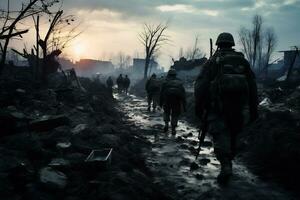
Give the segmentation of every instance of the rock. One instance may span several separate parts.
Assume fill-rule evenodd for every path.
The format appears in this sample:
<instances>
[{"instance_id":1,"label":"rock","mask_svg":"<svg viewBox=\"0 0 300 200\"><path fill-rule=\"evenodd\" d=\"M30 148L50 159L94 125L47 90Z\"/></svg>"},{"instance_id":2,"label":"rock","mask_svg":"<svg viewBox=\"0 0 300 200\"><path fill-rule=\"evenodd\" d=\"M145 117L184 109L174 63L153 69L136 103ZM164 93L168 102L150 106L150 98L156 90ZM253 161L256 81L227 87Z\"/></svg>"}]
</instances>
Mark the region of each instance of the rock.
<instances>
[{"instance_id":1,"label":"rock","mask_svg":"<svg viewBox=\"0 0 300 200\"><path fill-rule=\"evenodd\" d=\"M199 165L208 165L206 164L210 163L210 159L206 158L202 158L204 159L200 159L199 163L201 164Z\"/></svg>"},{"instance_id":2,"label":"rock","mask_svg":"<svg viewBox=\"0 0 300 200\"><path fill-rule=\"evenodd\" d=\"M194 163L191 163L190 169L191 171L196 170L200 167L199 166L197 163L193 162Z\"/></svg>"},{"instance_id":3,"label":"rock","mask_svg":"<svg viewBox=\"0 0 300 200\"><path fill-rule=\"evenodd\" d=\"M26 94L26 90L22 89L18 88L20 89L16 89L16 92L20 94Z\"/></svg>"},{"instance_id":4,"label":"rock","mask_svg":"<svg viewBox=\"0 0 300 200\"><path fill-rule=\"evenodd\" d=\"M200 174L197 174L195 175L196 179L201 180L205 179L204 178L204 175Z\"/></svg>"},{"instance_id":5,"label":"rock","mask_svg":"<svg viewBox=\"0 0 300 200\"><path fill-rule=\"evenodd\" d=\"M184 139L180 136L178 136L175 141L178 143L184 142Z\"/></svg>"},{"instance_id":6,"label":"rock","mask_svg":"<svg viewBox=\"0 0 300 200\"><path fill-rule=\"evenodd\" d=\"M88 125L86 124L78 124L78 125L71 130L71 131L73 134L77 134L87 129Z\"/></svg>"},{"instance_id":7,"label":"rock","mask_svg":"<svg viewBox=\"0 0 300 200\"><path fill-rule=\"evenodd\" d=\"M72 145L71 142L58 142L56 145L57 148L60 149L66 149L70 147Z\"/></svg>"},{"instance_id":8,"label":"rock","mask_svg":"<svg viewBox=\"0 0 300 200\"><path fill-rule=\"evenodd\" d=\"M48 131L60 126L65 125L69 123L69 119L64 115L58 115L56 116L43 116L42 118L35 120L31 121L29 125L29 127L31 130L39 132Z\"/></svg>"},{"instance_id":9,"label":"rock","mask_svg":"<svg viewBox=\"0 0 300 200\"><path fill-rule=\"evenodd\" d=\"M39 173L40 177L40 182L46 186L47 187L53 189L63 189L66 187L67 183L67 178L65 174L59 171L55 170L50 167L46 167L42 169L41 169Z\"/></svg>"},{"instance_id":10,"label":"rock","mask_svg":"<svg viewBox=\"0 0 300 200\"><path fill-rule=\"evenodd\" d=\"M198 145L198 141L194 140L193 140L189 143L194 146L197 145Z\"/></svg>"},{"instance_id":11,"label":"rock","mask_svg":"<svg viewBox=\"0 0 300 200\"><path fill-rule=\"evenodd\" d=\"M82 106L77 106L76 109L80 111L85 111L85 108Z\"/></svg>"}]
</instances>

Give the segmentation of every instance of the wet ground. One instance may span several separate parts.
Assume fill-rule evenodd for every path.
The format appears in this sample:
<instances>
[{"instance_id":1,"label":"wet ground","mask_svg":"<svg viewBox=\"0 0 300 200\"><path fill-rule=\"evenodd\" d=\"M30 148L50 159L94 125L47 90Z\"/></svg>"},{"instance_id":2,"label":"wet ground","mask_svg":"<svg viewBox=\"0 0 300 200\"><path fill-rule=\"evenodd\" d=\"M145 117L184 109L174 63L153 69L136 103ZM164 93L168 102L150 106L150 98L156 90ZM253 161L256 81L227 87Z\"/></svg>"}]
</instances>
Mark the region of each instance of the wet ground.
<instances>
[{"instance_id":1,"label":"wet ground","mask_svg":"<svg viewBox=\"0 0 300 200\"><path fill-rule=\"evenodd\" d=\"M162 129L164 124L161 110L155 113L147 111L147 104L144 99L139 98L132 95L117 95L116 97L120 103L121 110L127 115L129 121L134 122L137 127L140 127L141 133L146 139L152 143L152 150L145 152L146 161L148 166L155 175L155 182L160 186L174 199L186 199L190 200L197 199L252 199L277 200L294 199L290 193L282 189L276 185L268 182L264 182L249 172L245 166L238 161L234 161L234 175L227 186L219 186L216 181L216 177L219 172L220 165L214 155L211 142L208 137L205 143L205 147L203 147L197 160L195 161L195 153L198 146L198 132L196 128L190 124L182 120L178 124L176 137L169 133L163 133ZM190 165L195 162L192 170Z\"/></svg>"}]
</instances>

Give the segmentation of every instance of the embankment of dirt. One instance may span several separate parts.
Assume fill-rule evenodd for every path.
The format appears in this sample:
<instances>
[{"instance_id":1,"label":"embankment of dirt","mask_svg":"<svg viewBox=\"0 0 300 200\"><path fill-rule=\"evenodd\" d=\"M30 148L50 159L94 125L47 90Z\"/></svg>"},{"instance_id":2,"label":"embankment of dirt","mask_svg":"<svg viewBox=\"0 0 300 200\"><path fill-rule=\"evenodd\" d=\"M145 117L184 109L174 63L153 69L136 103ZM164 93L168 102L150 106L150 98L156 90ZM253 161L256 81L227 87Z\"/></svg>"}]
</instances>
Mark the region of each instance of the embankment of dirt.
<instances>
[{"instance_id":1,"label":"embankment of dirt","mask_svg":"<svg viewBox=\"0 0 300 200\"><path fill-rule=\"evenodd\" d=\"M1 107L0 114L1 131L0 144L0 199L43 199L47 200L62 199L76 200L83 199L171 199L153 183L151 171L146 167L142 153L144 149L150 148L150 144L143 138L136 127L127 121L123 114L116 109L117 104L110 96L107 89L99 82L92 81L88 79L80 79L81 83L87 92L70 87L51 89L41 87L34 84L17 80L2 80L0 86L0 103ZM93 149L113 148L110 164L96 163L88 163L84 161Z\"/></svg>"}]
</instances>

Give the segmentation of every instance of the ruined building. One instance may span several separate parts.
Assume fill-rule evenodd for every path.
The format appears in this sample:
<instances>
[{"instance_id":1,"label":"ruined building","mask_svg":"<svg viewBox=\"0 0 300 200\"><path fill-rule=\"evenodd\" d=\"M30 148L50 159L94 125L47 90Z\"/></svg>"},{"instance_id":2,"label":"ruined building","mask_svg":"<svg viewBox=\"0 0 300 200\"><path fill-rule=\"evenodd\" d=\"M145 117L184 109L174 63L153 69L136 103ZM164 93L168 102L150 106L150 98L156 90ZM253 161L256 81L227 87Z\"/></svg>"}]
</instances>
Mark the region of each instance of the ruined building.
<instances>
[{"instance_id":1,"label":"ruined building","mask_svg":"<svg viewBox=\"0 0 300 200\"><path fill-rule=\"evenodd\" d=\"M92 76L96 74L107 74L113 71L114 70L114 66L111 61L105 61L89 59L81 59L80 61L76 62L75 67L77 73L81 76Z\"/></svg>"}]
</instances>

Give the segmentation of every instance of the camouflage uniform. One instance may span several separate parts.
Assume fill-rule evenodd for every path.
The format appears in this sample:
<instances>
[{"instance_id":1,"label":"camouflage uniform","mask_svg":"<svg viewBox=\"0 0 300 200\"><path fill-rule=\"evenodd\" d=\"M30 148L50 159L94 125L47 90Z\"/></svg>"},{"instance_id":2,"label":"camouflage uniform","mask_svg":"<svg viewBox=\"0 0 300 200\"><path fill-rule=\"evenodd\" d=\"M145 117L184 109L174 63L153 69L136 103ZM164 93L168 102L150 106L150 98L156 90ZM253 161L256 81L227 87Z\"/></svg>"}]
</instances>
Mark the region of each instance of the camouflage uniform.
<instances>
[{"instance_id":1,"label":"camouflage uniform","mask_svg":"<svg viewBox=\"0 0 300 200\"><path fill-rule=\"evenodd\" d=\"M160 87L160 83L157 79L155 74L154 74L149 78L146 83L145 88L147 92L148 110L149 111L150 111L151 105L151 103L153 103L152 106L154 112L156 109L157 104L158 106L159 101Z\"/></svg>"},{"instance_id":2,"label":"camouflage uniform","mask_svg":"<svg viewBox=\"0 0 300 200\"><path fill-rule=\"evenodd\" d=\"M168 130L169 122L171 121L172 134L176 134L176 132L175 127L176 129L178 123L178 119L181 113L186 110L186 104L185 89L184 89L182 81L176 77L176 71L172 69L168 72L168 77L167 75L166 79L162 85L160 95L160 106L163 107L164 112L163 117L165 122L165 126L164 131L167 132ZM169 92L173 90L171 89L176 89L176 92L172 93Z\"/></svg>"},{"instance_id":3,"label":"camouflage uniform","mask_svg":"<svg viewBox=\"0 0 300 200\"><path fill-rule=\"evenodd\" d=\"M242 130L244 123L244 110L247 105L249 106L250 117L250 121L254 121L258 117L257 108L258 101L257 94L257 89L254 74L251 69L248 61L245 59L243 54L238 52L230 47L235 45L232 37L231 44L225 43L224 47L222 42L217 41L218 49L214 55L207 61L197 79L195 86L195 110L198 117L203 118L204 111L208 112L207 120L209 133L213 136L214 150L217 158L221 164L221 172L217 180L230 177L232 169L232 165L231 160L233 159L236 152L236 138L238 133ZM219 74L219 62L225 55L228 58L235 58L234 64L231 66L233 71L240 67L247 83L248 88L240 93L233 93L221 95L216 93L213 86L213 82Z\"/></svg>"}]
</instances>

